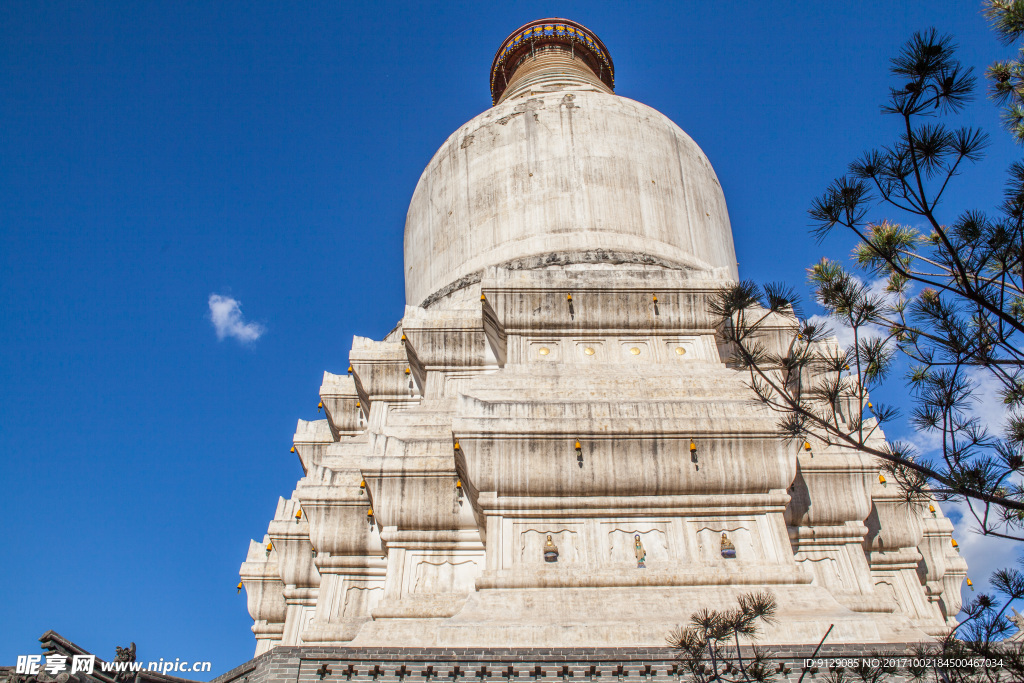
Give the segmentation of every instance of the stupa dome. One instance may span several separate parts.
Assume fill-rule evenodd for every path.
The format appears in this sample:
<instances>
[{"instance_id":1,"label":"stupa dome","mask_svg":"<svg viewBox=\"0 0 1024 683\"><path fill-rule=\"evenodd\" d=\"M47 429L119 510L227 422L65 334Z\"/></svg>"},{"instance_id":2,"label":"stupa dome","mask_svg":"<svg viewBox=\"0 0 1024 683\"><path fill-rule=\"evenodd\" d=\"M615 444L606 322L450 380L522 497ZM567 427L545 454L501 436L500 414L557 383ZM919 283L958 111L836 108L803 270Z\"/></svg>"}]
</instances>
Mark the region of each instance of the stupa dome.
<instances>
[{"instance_id":1,"label":"stupa dome","mask_svg":"<svg viewBox=\"0 0 1024 683\"><path fill-rule=\"evenodd\" d=\"M702 278L737 279L736 261L725 198L712 166L697 144L670 119L648 106L613 94L614 68L608 51L592 32L578 24L563 19L543 19L516 30L502 44L492 66L491 86L496 105L469 121L447 139L424 170L413 195L407 217L404 243L407 304L428 305L478 281L484 267L505 264L518 269L604 262L627 263L702 271Z\"/></svg>"}]
</instances>

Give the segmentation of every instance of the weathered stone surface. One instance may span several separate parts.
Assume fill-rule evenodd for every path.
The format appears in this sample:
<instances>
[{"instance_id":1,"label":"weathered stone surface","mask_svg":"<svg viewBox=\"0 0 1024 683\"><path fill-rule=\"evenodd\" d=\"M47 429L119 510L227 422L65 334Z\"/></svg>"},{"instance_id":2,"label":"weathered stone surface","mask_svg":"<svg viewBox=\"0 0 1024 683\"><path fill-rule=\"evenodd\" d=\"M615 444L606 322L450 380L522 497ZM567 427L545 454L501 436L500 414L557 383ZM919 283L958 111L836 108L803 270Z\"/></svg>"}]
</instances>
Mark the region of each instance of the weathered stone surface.
<instances>
[{"instance_id":1,"label":"weathered stone surface","mask_svg":"<svg viewBox=\"0 0 1024 683\"><path fill-rule=\"evenodd\" d=\"M665 116L643 104L614 95L578 89L579 84L568 80L563 91L541 94L521 94L479 115L453 134L431 160L418 183L410 205L405 234L406 298L409 305L418 305L447 284L500 262L531 255L571 253L595 248L644 253L723 278L736 278L737 270L724 194L709 162L695 142Z\"/></svg>"}]
</instances>

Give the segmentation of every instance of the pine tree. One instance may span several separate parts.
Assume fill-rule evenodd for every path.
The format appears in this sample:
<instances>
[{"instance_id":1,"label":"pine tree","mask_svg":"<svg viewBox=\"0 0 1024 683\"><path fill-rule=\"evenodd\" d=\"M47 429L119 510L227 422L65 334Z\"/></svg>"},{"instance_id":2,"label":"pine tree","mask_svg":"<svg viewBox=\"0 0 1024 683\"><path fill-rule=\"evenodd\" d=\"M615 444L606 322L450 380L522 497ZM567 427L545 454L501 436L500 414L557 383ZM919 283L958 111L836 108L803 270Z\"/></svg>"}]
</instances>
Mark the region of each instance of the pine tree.
<instances>
[{"instance_id":1,"label":"pine tree","mask_svg":"<svg viewBox=\"0 0 1024 683\"><path fill-rule=\"evenodd\" d=\"M814 298L833 323L848 329L854 342L840 349L828 325L801 318L798 299L785 285L743 282L719 292L711 308L722 320L721 335L732 351L731 362L750 373L750 384L760 401L779 414L779 433L788 439L836 444L874 455L909 503L963 502L979 533L1024 542L1024 167L1019 161L1009 168L1002 204L986 212L968 206L956 216L943 201L958 173L981 159L990 138L980 129L946 124L973 98L976 76L957 59L954 40L933 30L917 33L890 62L894 81L882 110L894 122L894 139L860 157L813 202L809 212L818 239L841 229L856 237L852 267L825 258L807 270ZM946 647L962 647L965 641L985 649L1012 630L1005 617L1010 603L1024 597L1024 572L1005 568L992 577L999 601L985 595L965 607L966 619ZM1004 108L1004 119L1015 143L1024 140L1024 64L1019 60L995 63L988 71L994 97ZM1024 36L1023 2L986 2L984 12L1003 41L1013 42ZM1004 425L997 434L986 428L974 411L981 381L996 383L1005 409ZM934 452L920 452L910 443L886 439L881 429L906 412L917 431L934 436L940 445ZM901 406L884 405L871 399L871 391L897 382L903 372L909 391Z\"/></svg>"}]
</instances>

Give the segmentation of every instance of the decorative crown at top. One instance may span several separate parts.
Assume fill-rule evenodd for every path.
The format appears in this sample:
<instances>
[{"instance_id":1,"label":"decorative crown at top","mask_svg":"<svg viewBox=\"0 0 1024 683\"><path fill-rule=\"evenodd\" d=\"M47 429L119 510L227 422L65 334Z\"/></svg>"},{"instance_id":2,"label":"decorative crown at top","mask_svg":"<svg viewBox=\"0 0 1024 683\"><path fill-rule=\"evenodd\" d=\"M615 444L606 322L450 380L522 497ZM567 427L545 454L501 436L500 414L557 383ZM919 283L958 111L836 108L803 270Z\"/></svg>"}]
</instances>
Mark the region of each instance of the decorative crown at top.
<instances>
[{"instance_id":1,"label":"decorative crown at top","mask_svg":"<svg viewBox=\"0 0 1024 683\"><path fill-rule=\"evenodd\" d=\"M543 44L560 44L571 45L574 50L580 48L577 54L584 59L597 76L610 88L614 89L614 66L607 48L593 32L580 24L569 20L557 18L547 18L531 22L514 31L504 42L496 54L492 63L490 82L492 103L496 104L505 90L521 56Z\"/></svg>"}]
</instances>

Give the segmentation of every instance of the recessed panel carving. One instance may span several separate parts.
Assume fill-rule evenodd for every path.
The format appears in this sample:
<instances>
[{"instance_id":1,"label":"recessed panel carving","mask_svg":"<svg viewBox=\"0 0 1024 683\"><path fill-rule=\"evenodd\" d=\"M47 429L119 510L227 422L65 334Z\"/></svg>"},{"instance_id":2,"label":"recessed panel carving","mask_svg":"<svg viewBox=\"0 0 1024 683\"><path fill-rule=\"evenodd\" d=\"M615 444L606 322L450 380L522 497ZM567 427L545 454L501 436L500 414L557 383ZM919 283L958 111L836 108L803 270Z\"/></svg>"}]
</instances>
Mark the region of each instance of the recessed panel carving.
<instances>
[{"instance_id":1,"label":"recessed panel carving","mask_svg":"<svg viewBox=\"0 0 1024 683\"><path fill-rule=\"evenodd\" d=\"M419 562L415 568L415 579L413 585L413 593L448 593L453 592L466 593L474 591L474 580L479 572L479 568L475 560L447 561L424 561Z\"/></svg>"},{"instance_id":2,"label":"recessed panel carving","mask_svg":"<svg viewBox=\"0 0 1024 683\"><path fill-rule=\"evenodd\" d=\"M624 339L620 341L620 354L623 361L630 362L643 362L648 363L654 360L647 340L629 339Z\"/></svg>"},{"instance_id":3,"label":"recessed panel carving","mask_svg":"<svg viewBox=\"0 0 1024 683\"><path fill-rule=\"evenodd\" d=\"M753 560L758 555L755 551L750 531L744 527L736 525L723 524L715 527L702 526L698 531L698 547L702 562L724 562L733 563ZM723 544L723 533L728 542Z\"/></svg>"},{"instance_id":4,"label":"recessed panel carving","mask_svg":"<svg viewBox=\"0 0 1024 683\"><path fill-rule=\"evenodd\" d=\"M561 351L559 341L551 339L531 340L527 345L527 362L556 362L561 360Z\"/></svg>"},{"instance_id":5,"label":"recessed panel carving","mask_svg":"<svg viewBox=\"0 0 1024 683\"><path fill-rule=\"evenodd\" d=\"M376 606L383 596L383 587L372 587L350 586L345 590L343 601L337 616L342 617L358 617L367 616L372 608Z\"/></svg>"},{"instance_id":6,"label":"recessed panel carving","mask_svg":"<svg viewBox=\"0 0 1024 683\"><path fill-rule=\"evenodd\" d=\"M806 558L797 562L808 570L815 577L813 583L821 585L831 589L844 590L848 589L840 571L839 563L833 558L829 557L824 557L820 558Z\"/></svg>"},{"instance_id":7,"label":"recessed panel carving","mask_svg":"<svg viewBox=\"0 0 1024 683\"><path fill-rule=\"evenodd\" d=\"M638 564L638 559L636 555L636 537L639 536L645 555L644 565L648 568L668 568L670 558L667 534L663 529L651 529L649 525L639 525L635 527L619 526L609 531L608 536L609 546L607 560L613 564L625 563Z\"/></svg>"},{"instance_id":8,"label":"recessed panel carving","mask_svg":"<svg viewBox=\"0 0 1024 683\"><path fill-rule=\"evenodd\" d=\"M542 528L538 530L530 529L520 533L520 562L527 564L546 564L544 554L547 537L550 536L558 551L556 566L563 566L567 564L576 564L579 560L579 553L577 548L578 534L574 531L563 528Z\"/></svg>"}]
</instances>

